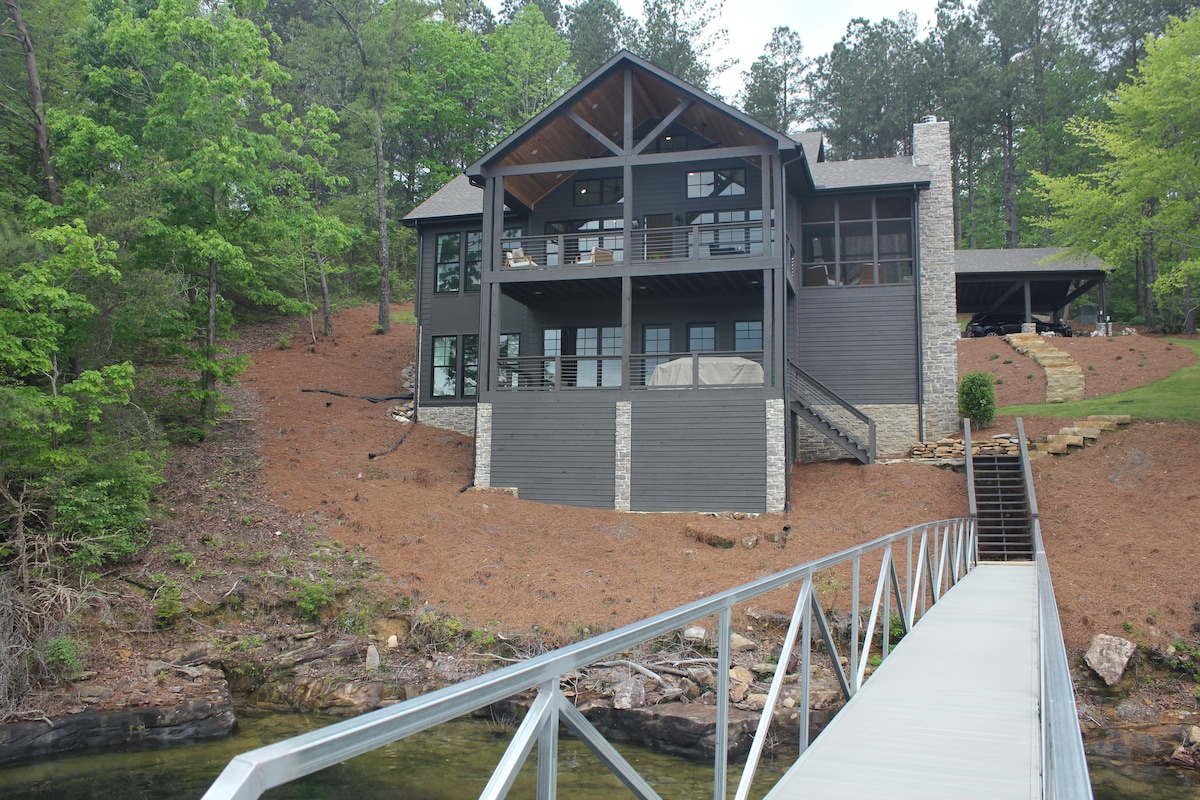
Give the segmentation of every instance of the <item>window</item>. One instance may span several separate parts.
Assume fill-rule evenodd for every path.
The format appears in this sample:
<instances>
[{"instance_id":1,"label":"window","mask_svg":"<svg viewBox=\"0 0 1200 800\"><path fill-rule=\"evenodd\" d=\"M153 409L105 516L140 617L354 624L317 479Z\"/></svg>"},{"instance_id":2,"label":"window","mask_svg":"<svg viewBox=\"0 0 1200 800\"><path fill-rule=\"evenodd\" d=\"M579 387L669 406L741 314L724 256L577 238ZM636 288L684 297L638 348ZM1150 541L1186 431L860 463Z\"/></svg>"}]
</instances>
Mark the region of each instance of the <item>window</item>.
<instances>
[{"instance_id":1,"label":"window","mask_svg":"<svg viewBox=\"0 0 1200 800\"><path fill-rule=\"evenodd\" d=\"M455 397L457 389L457 336L434 336L433 341L433 354L432 397Z\"/></svg>"},{"instance_id":2,"label":"window","mask_svg":"<svg viewBox=\"0 0 1200 800\"><path fill-rule=\"evenodd\" d=\"M643 330L643 352L648 356L671 353L670 327L666 325L648 325ZM648 382L657 366L666 362L668 358L656 358L646 357L644 361L642 383Z\"/></svg>"},{"instance_id":3,"label":"window","mask_svg":"<svg viewBox=\"0 0 1200 800\"><path fill-rule=\"evenodd\" d=\"M435 238L435 293L455 293L462 289L466 291L480 291L481 271L483 256L483 237L480 231L439 234Z\"/></svg>"},{"instance_id":4,"label":"window","mask_svg":"<svg viewBox=\"0 0 1200 800\"><path fill-rule=\"evenodd\" d=\"M481 268L483 256L483 237L482 232L467 232L466 237L465 278L465 291L479 291L481 283Z\"/></svg>"},{"instance_id":5,"label":"window","mask_svg":"<svg viewBox=\"0 0 1200 800\"><path fill-rule=\"evenodd\" d=\"M803 204L801 233L802 283L806 286L843 286L910 283L913 279L912 199L908 196L863 197L811 200Z\"/></svg>"},{"instance_id":6,"label":"window","mask_svg":"<svg viewBox=\"0 0 1200 800\"><path fill-rule=\"evenodd\" d=\"M688 225L697 225L718 226L699 231L702 257L728 255L759 254L763 253L762 218L762 209L739 209L722 211L700 211L692 212L686 217Z\"/></svg>"},{"instance_id":7,"label":"window","mask_svg":"<svg viewBox=\"0 0 1200 800\"><path fill-rule=\"evenodd\" d=\"M577 179L574 183L574 205L578 207L619 204L623 202L623 178L618 178Z\"/></svg>"},{"instance_id":8,"label":"window","mask_svg":"<svg viewBox=\"0 0 1200 800\"><path fill-rule=\"evenodd\" d=\"M452 234L437 234L435 242L435 256L436 268L435 291L440 293L457 292L460 287L460 259L461 233Z\"/></svg>"},{"instance_id":9,"label":"window","mask_svg":"<svg viewBox=\"0 0 1200 800\"><path fill-rule=\"evenodd\" d=\"M500 335L497 357L498 361L497 380L498 389L517 388L520 382L518 359L520 355L520 333L515 333Z\"/></svg>"},{"instance_id":10,"label":"window","mask_svg":"<svg viewBox=\"0 0 1200 800\"><path fill-rule=\"evenodd\" d=\"M688 149L688 138L686 134L676 133L666 134L659 137L656 143L656 148L657 152L670 152L683 151Z\"/></svg>"},{"instance_id":11,"label":"window","mask_svg":"<svg viewBox=\"0 0 1200 800\"><path fill-rule=\"evenodd\" d=\"M621 328L617 326L606 327L550 328L543 330L543 367L545 384L551 387L556 379L556 364L562 364L561 385L571 387L621 386Z\"/></svg>"},{"instance_id":12,"label":"window","mask_svg":"<svg viewBox=\"0 0 1200 800\"><path fill-rule=\"evenodd\" d=\"M711 352L716 350L715 325L709 324L693 324L688 326L688 346L689 352Z\"/></svg>"},{"instance_id":13,"label":"window","mask_svg":"<svg viewBox=\"0 0 1200 800\"><path fill-rule=\"evenodd\" d=\"M719 170L687 172L687 198L723 197L744 195L746 190L745 168L740 168Z\"/></svg>"},{"instance_id":14,"label":"window","mask_svg":"<svg viewBox=\"0 0 1200 800\"><path fill-rule=\"evenodd\" d=\"M762 321L736 321L734 325L734 351L761 351L763 347L763 332Z\"/></svg>"},{"instance_id":15,"label":"window","mask_svg":"<svg viewBox=\"0 0 1200 800\"><path fill-rule=\"evenodd\" d=\"M432 340L433 352L431 395L436 398L475 397L478 391L479 358L478 335L459 335L434 336Z\"/></svg>"},{"instance_id":16,"label":"window","mask_svg":"<svg viewBox=\"0 0 1200 800\"><path fill-rule=\"evenodd\" d=\"M463 356L462 371L463 377L462 396L467 397L477 396L478 390L479 358L478 335L463 335Z\"/></svg>"}]
</instances>

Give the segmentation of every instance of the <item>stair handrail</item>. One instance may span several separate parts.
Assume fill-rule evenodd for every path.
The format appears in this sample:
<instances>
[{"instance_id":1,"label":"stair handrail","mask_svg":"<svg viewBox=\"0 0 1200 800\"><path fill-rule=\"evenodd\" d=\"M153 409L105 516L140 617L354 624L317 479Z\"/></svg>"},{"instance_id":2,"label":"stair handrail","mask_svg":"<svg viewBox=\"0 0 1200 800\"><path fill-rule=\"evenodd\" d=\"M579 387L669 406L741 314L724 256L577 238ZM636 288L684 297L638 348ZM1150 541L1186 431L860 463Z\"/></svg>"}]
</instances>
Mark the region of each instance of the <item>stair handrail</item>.
<instances>
[{"instance_id":1,"label":"stair handrail","mask_svg":"<svg viewBox=\"0 0 1200 800\"><path fill-rule=\"evenodd\" d=\"M1016 422L1021 458L1022 471L1031 518L1031 522L1036 522L1038 518L1038 511L1031 470L1026 438L1023 423L1023 418L1017 417Z\"/></svg>"},{"instance_id":2,"label":"stair handrail","mask_svg":"<svg viewBox=\"0 0 1200 800\"><path fill-rule=\"evenodd\" d=\"M876 423L872 418L850 403L790 359L788 363L789 370L788 385L791 394L810 409L819 401L829 401L848 412L866 425L868 429L868 442L867 451L872 462L876 460L877 440ZM861 446L861 441L855 436L855 442ZM842 431L848 435L852 435L853 431Z\"/></svg>"},{"instance_id":3,"label":"stair handrail","mask_svg":"<svg viewBox=\"0 0 1200 800\"><path fill-rule=\"evenodd\" d=\"M972 452L973 448L971 436L971 425L969 419L963 418L964 456L969 508L969 517L977 520L978 512L975 488Z\"/></svg>"}]
</instances>

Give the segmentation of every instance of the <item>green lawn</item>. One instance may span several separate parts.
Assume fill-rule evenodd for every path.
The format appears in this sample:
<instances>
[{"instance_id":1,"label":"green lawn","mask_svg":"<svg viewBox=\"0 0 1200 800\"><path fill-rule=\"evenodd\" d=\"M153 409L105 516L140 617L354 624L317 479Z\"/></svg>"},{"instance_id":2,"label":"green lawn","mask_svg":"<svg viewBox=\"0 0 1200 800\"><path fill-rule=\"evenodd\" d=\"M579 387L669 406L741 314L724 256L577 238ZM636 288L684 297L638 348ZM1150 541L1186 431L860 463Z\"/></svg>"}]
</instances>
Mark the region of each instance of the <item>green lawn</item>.
<instances>
[{"instance_id":1,"label":"green lawn","mask_svg":"<svg viewBox=\"0 0 1200 800\"><path fill-rule=\"evenodd\" d=\"M1150 385L1099 398L1067 403L1014 405L999 409L998 413L1008 415L1070 417L1082 418L1092 414L1128 414L1137 419L1170 420L1200 423L1200 362L1191 366L1180 369L1168 377ZM1172 340L1173 345L1184 347L1200 356L1200 341Z\"/></svg>"}]
</instances>

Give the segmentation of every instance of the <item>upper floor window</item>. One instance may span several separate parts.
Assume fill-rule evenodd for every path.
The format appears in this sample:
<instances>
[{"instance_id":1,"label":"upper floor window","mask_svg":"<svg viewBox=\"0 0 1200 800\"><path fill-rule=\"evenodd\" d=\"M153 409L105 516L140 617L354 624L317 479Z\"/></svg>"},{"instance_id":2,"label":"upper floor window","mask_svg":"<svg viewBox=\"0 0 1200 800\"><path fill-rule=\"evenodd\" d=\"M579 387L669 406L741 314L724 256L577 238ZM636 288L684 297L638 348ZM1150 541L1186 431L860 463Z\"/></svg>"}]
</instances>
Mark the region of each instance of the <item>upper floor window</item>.
<instances>
[{"instance_id":1,"label":"upper floor window","mask_svg":"<svg viewBox=\"0 0 1200 800\"><path fill-rule=\"evenodd\" d=\"M687 198L723 197L744 195L746 191L746 177L744 168L732 168L707 171L696 171L687 173Z\"/></svg>"},{"instance_id":2,"label":"upper floor window","mask_svg":"<svg viewBox=\"0 0 1200 800\"><path fill-rule=\"evenodd\" d=\"M574 181L574 206L584 206L610 205L623 202L623 178L597 178L595 179L583 179Z\"/></svg>"},{"instance_id":3,"label":"upper floor window","mask_svg":"<svg viewBox=\"0 0 1200 800\"><path fill-rule=\"evenodd\" d=\"M658 152L668 152L683 151L688 149L688 138L686 134L676 133L666 134L659 137L656 143L656 148Z\"/></svg>"},{"instance_id":4,"label":"upper floor window","mask_svg":"<svg viewBox=\"0 0 1200 800\"><path fill-rule=\"evenodd\" d=\"M912 202L909 196L893 196L810 200L802 205L802 283L806 286L844 286L907 283L913 280L914 259L912 225Z\"/></svg>"},{"instance_id":5,"label":"upper floor window","mask_svg":"<svg viewBox=\"0 0 1200 800\"><path fill-rule=\"evenodd\" d=\"M688 329L688 352L712 352L716 350L716 329L714 324L689 324Z\"/></svg>"},{"instance_id":6,"label":"upper floor window","mask_svg":"<svg viewBox=\"0 0 1200 800\"><path fill-rule=\"evenodd\" d=\"M461 291L476 291L480 290L483 249L483 240L482 233L478 231L438 234L435 238L435 291L439 293L451 293Z\"/></svg>"},{"instance_id":7,"label":"upper floor window","mask_svg":"<svg viewBox=\"0 0 1200 800\"><path fill-rule=\"evenodd\" d=\"M565 261L569 263L598 247L612 251L613 261L622 263L624 250L623 219L587 219L546 223L545 230L547 235L564 234ZM546 244L548 262L552 264L558 264L558 241L551 241Z\"/></svg>"}]
</instances>

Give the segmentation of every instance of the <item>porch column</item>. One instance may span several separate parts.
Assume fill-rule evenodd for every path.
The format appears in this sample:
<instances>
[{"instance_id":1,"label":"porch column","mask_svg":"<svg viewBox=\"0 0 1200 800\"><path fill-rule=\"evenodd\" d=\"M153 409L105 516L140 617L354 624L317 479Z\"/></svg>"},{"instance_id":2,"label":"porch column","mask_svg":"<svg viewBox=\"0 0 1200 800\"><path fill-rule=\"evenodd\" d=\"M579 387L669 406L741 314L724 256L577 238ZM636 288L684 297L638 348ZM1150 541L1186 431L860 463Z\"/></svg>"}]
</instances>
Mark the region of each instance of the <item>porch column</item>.
<instances>
[{"instance_id":1,"label":"porch column","mask_svg":"<svg viewBox=\"0 0 1200 800\"><path fill-rule=\"evenodd\" d=\"M622 279L621 324L622 329L621 360L622 389L629 390L632 384L631 367L632 363L631 358L633 344L632 323L632 277L626 274Z\"/></svg>"},{"instance_id":2,"label":"porch column","mask_svg":"<svg viewBox=\"0 0 1200 800\"><path fill-rule=\"evenodd\" d=\"M631 401L618 401L616 405L615 444L614 508L619 511L629 511L631 502L632 406Z\"/></svg>"}]
</instances>

